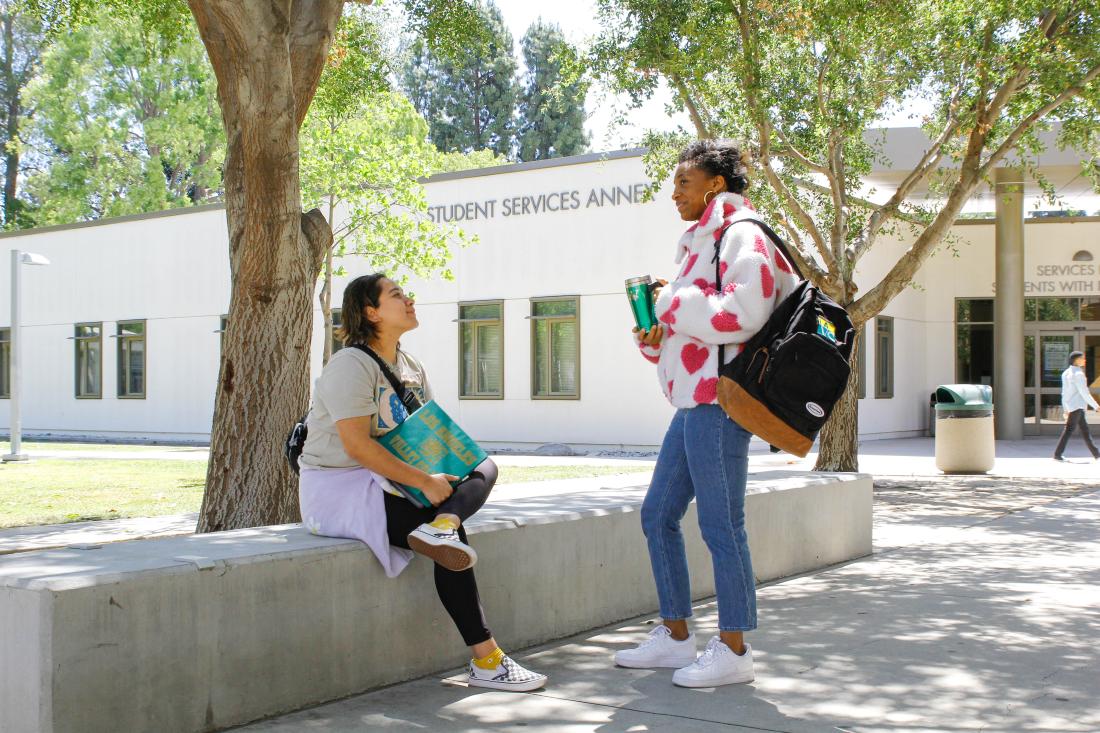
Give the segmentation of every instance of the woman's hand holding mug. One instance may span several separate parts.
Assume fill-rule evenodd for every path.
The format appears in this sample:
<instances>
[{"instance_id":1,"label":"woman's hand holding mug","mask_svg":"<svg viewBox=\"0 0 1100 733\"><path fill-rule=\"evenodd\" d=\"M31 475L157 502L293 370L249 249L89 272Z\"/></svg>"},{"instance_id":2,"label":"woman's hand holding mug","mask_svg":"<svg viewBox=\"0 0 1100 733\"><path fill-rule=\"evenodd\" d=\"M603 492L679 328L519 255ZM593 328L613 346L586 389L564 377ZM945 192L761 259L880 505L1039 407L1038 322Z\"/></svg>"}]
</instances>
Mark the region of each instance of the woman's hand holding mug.
<instances>
[{"instance_id":1,"label":"woman's hand holding mug","mask_svg":"<svg viewBox=\"0 0 1100 733\"><path fill-rule=\"evenodd\" d=\"M641 334L638 338L641 343L651 347L656 347L661 343L663 336L663 325L656 325L650 329L645 331L635 327L631 330L636 334Z\"/></svg>"}]
</instances>

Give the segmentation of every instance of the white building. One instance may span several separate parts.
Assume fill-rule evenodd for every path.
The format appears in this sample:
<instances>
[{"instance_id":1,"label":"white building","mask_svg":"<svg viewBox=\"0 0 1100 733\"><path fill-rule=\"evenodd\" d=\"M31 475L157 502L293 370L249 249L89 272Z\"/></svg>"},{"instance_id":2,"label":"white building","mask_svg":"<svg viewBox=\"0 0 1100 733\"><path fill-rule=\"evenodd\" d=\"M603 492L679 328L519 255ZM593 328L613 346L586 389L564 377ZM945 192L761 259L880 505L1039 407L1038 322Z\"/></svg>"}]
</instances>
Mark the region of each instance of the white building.
<instances>
[{"instance_id":1,"label":"white building","mask_svg":"<svg viewBox=\"0 0 1100 733\"><path fill-rule=\"evenodd\" d=\"M412 280L421 326L403 341L427 366L439 401L477 440L495 447L533 447L552 442L584 447L657 447L672 411L659 392L653 367L636 353L623 283L631 275L671 275L675 246L683 226L664 191L648 204L640 201L646 178L638 150L440 175L426 183L434 217L460 221L481 243L454 253L455 282ZM1 235L4 247L45 254L52 265L23 270L24 401L24 434L199 441L209 437L220 350L220 334L230 295L225 212L210 206ZM994 371L993 322L995 226L992 219L961 222L952 231L958 252L939 251L921 270L915 287L905 290L867 329L859 432L868 439L922 434L927 429L929 393L940 383L992 383ZM1024 432L1034 434L1061 424L1057 379L1072 348L1088 353L1090 383L1100 390L1094 369L1100 343L1100 217L1029 218L1023 227L1025 264L1024 393L995 394L995 401L1023 403ZM8 395L9 257L0 257L0 430L8 426ZM884 238L860 264L857 279L866 288L878 280L909 243ZM323 330L318 309L314 321L314 375L321 367ZM371 271L370 263L353 257L343 263L351 278ZM333 299L337 305L347 278L338 278Z\"/></svg>"}]
</instances>

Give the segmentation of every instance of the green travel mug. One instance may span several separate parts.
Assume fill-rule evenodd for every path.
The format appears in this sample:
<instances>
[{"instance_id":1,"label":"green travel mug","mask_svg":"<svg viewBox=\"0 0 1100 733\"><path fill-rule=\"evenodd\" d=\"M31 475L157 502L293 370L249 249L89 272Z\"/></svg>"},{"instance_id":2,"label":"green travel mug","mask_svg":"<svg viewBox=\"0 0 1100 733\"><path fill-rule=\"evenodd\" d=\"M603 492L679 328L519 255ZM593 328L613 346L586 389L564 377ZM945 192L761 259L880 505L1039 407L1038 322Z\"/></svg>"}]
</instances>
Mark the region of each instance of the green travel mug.
<instances>
[{"instance_id":1,"label":"green travel mug","mask_svg":"<svg viewBox=\"0 0 1100 733\"><path fill-rule=\"evenodd\" d=\"M643 331L647 331L657 324L652 296L653 288L653 282L651 277L647 275L626 279L626 290L637 327Z\"/></svg>"}]
</instances>

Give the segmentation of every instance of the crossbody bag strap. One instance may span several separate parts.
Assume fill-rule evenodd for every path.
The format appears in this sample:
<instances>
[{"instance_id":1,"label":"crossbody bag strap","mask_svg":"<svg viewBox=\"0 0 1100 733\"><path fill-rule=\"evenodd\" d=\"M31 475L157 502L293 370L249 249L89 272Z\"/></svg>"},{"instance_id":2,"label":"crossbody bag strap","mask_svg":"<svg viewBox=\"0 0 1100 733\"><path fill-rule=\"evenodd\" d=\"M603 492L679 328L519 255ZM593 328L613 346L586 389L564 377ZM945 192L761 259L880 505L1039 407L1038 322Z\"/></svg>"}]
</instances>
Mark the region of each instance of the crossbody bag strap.
<instances>
[{"instance_id":1,"label":"crossbody bag strap","mask_svg":"<svg viewBox=\"0 0 1100 733\"><path fill-rule=\"evenodd\" d=\"M406 388L404 384L396 376L383 359L368 346L361 344L353 344L352 346L372 357L386 377L395 393L410 414L422 406L415 394Z\"/></svg>"}]
</instances>

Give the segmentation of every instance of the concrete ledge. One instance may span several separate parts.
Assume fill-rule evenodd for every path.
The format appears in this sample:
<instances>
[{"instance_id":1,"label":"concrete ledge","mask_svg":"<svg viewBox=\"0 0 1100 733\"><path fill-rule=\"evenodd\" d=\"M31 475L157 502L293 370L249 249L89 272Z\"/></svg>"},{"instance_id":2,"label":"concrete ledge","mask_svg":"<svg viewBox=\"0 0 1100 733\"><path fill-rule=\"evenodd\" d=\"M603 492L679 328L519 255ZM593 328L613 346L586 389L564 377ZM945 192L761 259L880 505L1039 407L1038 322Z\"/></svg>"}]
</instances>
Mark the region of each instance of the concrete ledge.
<instances>
[{"instance_id":1,"label":"concrete ledge","mask_svg":"<svg viewBox=\"0 0 1100 733\"><path fill-rule=\"evenodd\" d=\"M99 733L212 731L455 666L466 659L460 639L435 597L430 564L419 559L398 579L388 580L360 542L313 537L296 524L223 533L117 543L94 549L68 549L21 553L0 558L0 731L7 733ZM469 527L480 556L477 578L494 635L514 650L650 611L657 605L637 513L645 487L522 499L488 506ZM868 476L771 473L753 475L746 507L754 566L760 581L773 580L870 554L872 487ZM695 598L713 595L711 564L691 510L684 521Z\"/></svg>"}]
</instances>

